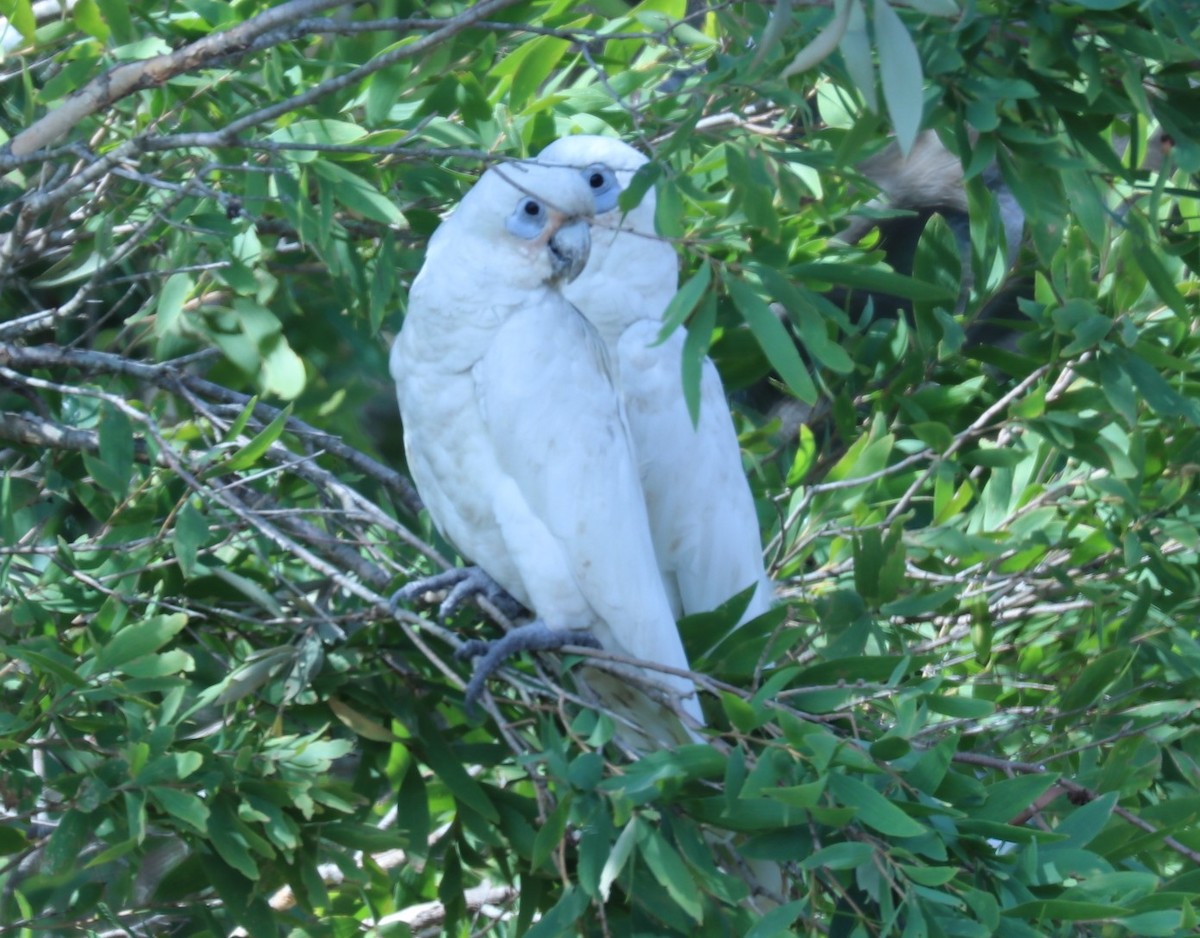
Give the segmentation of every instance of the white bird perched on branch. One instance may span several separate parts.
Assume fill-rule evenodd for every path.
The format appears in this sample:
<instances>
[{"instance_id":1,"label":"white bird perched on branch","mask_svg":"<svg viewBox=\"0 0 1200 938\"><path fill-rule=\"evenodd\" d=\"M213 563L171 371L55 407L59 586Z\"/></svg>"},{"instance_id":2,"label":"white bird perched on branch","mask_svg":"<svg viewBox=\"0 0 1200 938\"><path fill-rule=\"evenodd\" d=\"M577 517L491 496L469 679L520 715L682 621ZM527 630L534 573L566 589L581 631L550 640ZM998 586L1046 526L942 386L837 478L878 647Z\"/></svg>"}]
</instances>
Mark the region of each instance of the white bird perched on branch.
<instances>
[{"instance_id":1,"label":"white bird perched on branch","mask_svg":"<svg viewBox=\"0 0 1200 938\"><path fill-rule=\"evenodd\" d=\"M424 264L412 288L406 317L391 353L410 471L434 522L456 547L537 617L489 647L467 689L470 702L499 663L513 653L595 641L611 652L684 670L689 666L656 565L637 468L603 344L588 321L564 298L560 288L585 267L594 197L579 172L527 162L502 164L487 171L431 239ZM693 720L702 721L693 683L688 678L659 672L649 680L670 689ZM468 654L479 653L481 646L469 642Z\"/></svg>"},{"instance_id":2,"label":"white bird perched on branch","mask_svg":"<svg viewBox=\"0 0 1200 938\"><path fill-rule=\"evenodd\" d=\"M701 369L699 420L693 425L683 392L681 367L686 333L681 327L657 345L664 312L677 289L678 263L674 248L655 234L655 194L651 188L638 205L623 214L617 200L647 157L618 139L580 134L562 138L540 152L539 164L576 168L591 187L597 208L589 260L582 273L562 290L597 329L609 350L632 435L658 563L676 614L706 613L752 585L756 588L741 619L742 623L769 610L774 594L763 564L761 535L752 495L744 473L739 445L718 371L706 356Z\"/></svg>"}]
</instances>

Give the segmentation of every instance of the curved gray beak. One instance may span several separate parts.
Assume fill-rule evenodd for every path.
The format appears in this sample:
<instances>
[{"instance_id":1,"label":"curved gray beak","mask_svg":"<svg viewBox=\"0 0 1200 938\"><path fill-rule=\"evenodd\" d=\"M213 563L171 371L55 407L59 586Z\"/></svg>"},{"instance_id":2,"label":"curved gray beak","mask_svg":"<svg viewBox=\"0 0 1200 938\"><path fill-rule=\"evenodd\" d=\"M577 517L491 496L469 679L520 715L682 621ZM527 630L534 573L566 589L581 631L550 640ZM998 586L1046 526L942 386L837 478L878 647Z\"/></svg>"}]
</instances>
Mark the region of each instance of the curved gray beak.
<instances>
[{"instance_id":1,"label":"curved gray beak","mask_svg":"<svg viewBox=\"0 0 1200 938\"><path fill-rule=\"evenodd\" d=\"M590 249L590 228L587 220L581 218L567 221L550 237L548 244L552 257L552 265L556 278L565 282L570 282L580 274L586 265Z\"/></svg>"}]
</instances>

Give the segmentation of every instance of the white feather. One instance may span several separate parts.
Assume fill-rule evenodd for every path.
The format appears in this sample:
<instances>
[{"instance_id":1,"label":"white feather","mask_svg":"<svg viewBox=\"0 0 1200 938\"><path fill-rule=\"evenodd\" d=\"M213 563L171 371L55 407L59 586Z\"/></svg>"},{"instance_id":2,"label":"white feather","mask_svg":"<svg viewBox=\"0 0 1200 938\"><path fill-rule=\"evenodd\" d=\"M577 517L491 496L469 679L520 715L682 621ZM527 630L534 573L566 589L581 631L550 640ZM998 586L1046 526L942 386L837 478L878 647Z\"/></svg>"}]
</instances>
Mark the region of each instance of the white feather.
<instances>
[{"instance_id":1,"label":"white feather","mask_svg":"<svg viewBox=\"0 0 1200 938\"><path fill-rule=\"evenodd\" d=\"M774 595L763 565L760 528L719 373L706 357L701 373L699 424L693 425L683 393L681 364L686 336L682 328L657 345L663 313L677 289L678 265L674 248L655 234L655 198L652 190L624 217L618 208L597 216L588 264L581 275L563 289L566 295L599 330L612 357L636 452L659 567L675 611L686 615L708 611L751 586L756 588L742 621L758 616L770 608ZM541 152L538 162L583 170L598 165L611 167L624 187L647 158L615 138L581 135L559 139Z\"/></svg>"},{"instance_id":2,"label":"white feather","mask_svg":"<svg viewBox=\"0 0 1200 938\"><path fill-rule=\"evenodd\" d=\"M532 240L515 236L504 221L530 195L551 207L552 224L563 229L592 212L592 194L577 172L528 164L510 164L488 171L431 239L426 261L411 291L407 316L391 353L391 372L396 382L411 473L435 523L458 548L552 629L590 629L608 651L681 669L689 667L657 569L647 516L627 427L612 383L606 350L594 329L561 294L549 233ZM691 681L658 673L649 679L672 688L695 720L702 719Z\"/></svg>"}]
</instances>

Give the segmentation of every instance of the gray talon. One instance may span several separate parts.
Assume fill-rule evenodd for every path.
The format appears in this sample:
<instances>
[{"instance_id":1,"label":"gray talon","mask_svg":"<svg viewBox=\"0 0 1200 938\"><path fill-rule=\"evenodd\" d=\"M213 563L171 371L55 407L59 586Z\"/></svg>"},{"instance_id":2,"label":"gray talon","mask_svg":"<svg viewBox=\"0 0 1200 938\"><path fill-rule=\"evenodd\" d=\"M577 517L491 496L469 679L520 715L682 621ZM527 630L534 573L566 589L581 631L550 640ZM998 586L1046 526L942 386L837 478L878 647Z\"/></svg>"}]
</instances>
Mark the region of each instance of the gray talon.
<instances>
[{"instance_id":1,"label":"gray talon","mask_svg":"<svg viewBox=\"0 0 1200 938\"><path fill-rule=\"evenodd\" d=\"M485 641L476 639L465 642L454 655L461 660L478 659L465 691L465 708L468 715L473 718L478 714L477 704L487 679L508 659L521 652L536 652L557 650L568 645L601 648L600 643L590 631L582 629L570 630L552 629L538 619L512 630L500 639Z\"/></svg>"},{"instance_id":2,"label":"gray talon","mask_svg":"<svg viewBox=\"0 0 1200 938\"><path fill-rule=\"evenodd\" d=\"M485 596L509 619L525 614L525 608L480 568L473 566L448 570L438 574L411 581L396 591L391 598L390 605L394 609L401 603L410 604L420 600L426 593L449 592L438 608L438 619L444 621L458 611L467 600L474 596Z\"/></svg>"}]
</instances>

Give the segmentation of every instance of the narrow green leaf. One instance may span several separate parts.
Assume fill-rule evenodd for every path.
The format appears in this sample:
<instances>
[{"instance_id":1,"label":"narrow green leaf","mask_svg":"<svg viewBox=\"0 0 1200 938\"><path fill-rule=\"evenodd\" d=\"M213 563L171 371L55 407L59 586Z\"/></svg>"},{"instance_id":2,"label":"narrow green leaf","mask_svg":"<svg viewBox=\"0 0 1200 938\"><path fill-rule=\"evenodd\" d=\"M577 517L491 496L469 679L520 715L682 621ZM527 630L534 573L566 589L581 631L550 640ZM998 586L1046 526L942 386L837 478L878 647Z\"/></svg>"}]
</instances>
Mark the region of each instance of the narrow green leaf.
<instances>
[{"instance_id":1,"label":"narrow green leaf","mask_svg":"<svg viewBox=\"0 0 1200 938\"><path fill-rule=\"evenodd\" d=\"M179 331L178 321L182 313L184 303L193 289L193 280L189 274L177 271L167 278L160 291L157 303L157 312L154 323L154 328L156 336L173 335Z\"/></svg>"},{"instance_id":2,"label":"narrow green leaf","mask_svg":"<svg viewBox=\"0 0 1200 938\"><path fill-rule=\"evenodd\" d=\"M716 296L710 292L704 298L700 306L700 310L689 326L683 347L682 363L681 365L684 397L693 426L698 426L701 393L701 384L711 336L716 324Z\"/></svg>"},{"instance_id":3,"label":"narrow green leaf","mask_svg":"<svg viewBox=\"0 0 1200 938\"><path fill-rule=\"evenodd\" d=\"M600 894L604 901L608 900L612 885L621 873L631 854L638 839L640 822L637 817L633 817L626 825L617 839L602 870L599 885Z\"/></svg>"},{"instance_id":4,"label":"narrow green leaf","mask_svg":"<svg viewBox=\"0 0 1200 938\"><path fill-rule=\"evenodd\" d=\"M375 188L365 179L346 167L323 159L317 159L311 165L312 170L327 181L334 191L336 200L346 208L368 219L389 225L399 225L405 222L403 214L393 201Z\"/></svg>"},{"instance_id":5,"label":"narrow green leaf","mask_svg":"<svg viewBox=\"0 0 1200 938\"><path fill-rule=\"evenodd\" d=\"M1150 365L1143 359L1135 354L1122 349L1116 349L1112 354L1124 371L1128 374L1136 388L1141 392L1146 402L1155 412L1164 417L1180 417L1196 425L1200 425L1200 410L1195 401L1185 397L1174 388Z\"/></svg>"},{"instance_id":6,"label":"narrow green leaf","mask_svg":"<svg viewBox=\"0 0 1200 938\"><path fill-rule=\"evenodd\" d=\"M1058 775L1053 772L1039 775L1025 775L1002 779L988 786L986 790L986 802L980 807L972 809L972 818L1007 823L1013 822L1017 816L1028 808L1057 781Z\"/></svg>"},{"instance_id":7,"label":"narrow green leaf","mask_svg":"<svg viewBox=\"0 0 1200 938\"><path fill-rule=\"evenodd\" d=\"M191 791L161 786L152 786L147 789L150 800L171 817L187 825L200 834L206 834L210 812L202 800Z\"/></svg>"},{"instance_id":8,"label":"narrow green leaf","mask_svg":"<svg viewBox=\"0 0 1200 938\"><path fill-rule=\"evenodd\" d=\"M587 909L590 901L585 891L572 884L566 888L558 902L541 917L525 934L525 938L558 938L576 932L574 926Z\"/></svg>"},{"instance_id":9,"label":"narrow green leaf","mask_svg":"<svg viewBox=\"0 0 1200 938\"><path fill-rule=\"evenodd\" d=\"M826 869L837 870L852 869L871 863L874 851L870 844L854 841L833 844L819 850L802 860L799 865L804 869Z\"/></svg>"},{"instance_id":10,"label":"narrow green leaf","mask_svg":"<svg viewBox=\"0 0 1200 938\"><path fill-rule=\"evenodd\" d=\"M935 302L954 302L957 298L957 292L945 286L908 277L877 267L868 267L857 264L822 261L797 264L790 268L791 273L799 279L811 284L826 282L856 288L871 292L878 292L916 301Z\"/></svg>"},{"instance_id":11,"label":"narrow green leaf","mask_svg":"<svg viewBox=\"0 0 1200 938\"><path fill-rule=\"evenodd\" d=\"M829 780L829 790L840 804L857 809L856 819L888 836L905 837L918 836L926 832L926 828L872 787L854 777L834 773Z\"/></svg>"},{"instance_id":12,"label":"narrow green leaf","mask_svg":"<svg viewBox=\"0 0 1200 938\"><path fill-rule=\"evenodd\" d=\"M878 89L875 72L874 58L867 29L865 12L861 0L849 0L848 19L845 31L840 40L839 47L847 72L870 112L875 112L878 104L877 95Z\"/></svg>"},{"instance_id":13,"label":"narrow green leaf","mask_svg":"<svg viewBox=\"0 0 1200 938\"><path fill-rule=\"evenodd\" d=\"M122 44L133 42L137 38L132 23L129 3L125 0L97 0L97 4L117 43Z\"/></svg>"},{"instance_id":14,"label":"narrow green leaf","mask_svg":"<svg viewBox=\"0 0 1200 938\"><path fill-rule=\"evenodd\" d=\"M237 818L236 813L227 796L221 795L216 798L210 810L212 823L208 825L209 841L224 862L248 880L255 881L259 878L259 869L249 850L249 845L243 834L245 825Z\"/></svg>"},{"instance_id":15,"label":"narrow green leaf","mask_svg":"<svg viewBox=\"0 0 1200 938\"><path fill-rule=\"evenodd\" d=\"M246 444L229 458L222 468L226 471L237 472L254 466L270 447L281 435L291 415L292 406L288 405L277 413L270 423L257 434Z\"/></svg>"},{"instance_id":16,"label":"narrow green leaf","mask_svg":"<svg viewBox=\"0 0 1200 938\"><path fill-rule=\"evenodd\" d=\"M662 314L663 323L658 339L660 343L677 328L684 323L711 286L711 266L704 262L677 291Z\"/></svg>"},{"instance_id":17,"label":"narrow green leaf","mask_svg":"<svg viewBox=\"0 0 1200 938\"><path fill-rule=\"evenodd\" d=\"M1060 822L1054 829L1054 833L1067 836L1068 840L1055 846L1082 848L1092 842L1101 832L1111 816L1120 793L1113 790L1078 808Z\"/></svg>"},{"instance_id":18,"label":"narrow green leaf","mask_svg":"<svg viewBox=\"0 0 1200 938\"><path fill-rule=\"evenodd\" d=\"M558 804L538 830L535 838L531 862L532 868L536 870L542 866L561 843L564 835L573 798L569 794L559 800Z\"/></svg>"},{"instance_id":19,"label":"narrow green leaf","mask_svg":"<svg viewBox=\"0 0 1200 938\"><path fill-rule=\"evenodd\" d=\"M809 907L809 902L802 900L797 900L774 908L762 915L751 929L745 933L744 938L774 938L778 936L795 934L789 928L803 912Z\"/></svg>"},{"instance_id":20,"label":"narrow green leaf","mask_svg":"<svg viewBox=\"0 0 1200 938\"><path fill-rule=\"evenodd\" d=\"M273 913L264 896L257 892L254 877L247 878L236 868L207 852L201 850L199 857L202 869L217 895L236 921L252 936L270 936L279 934Z\"/></svg>"},{"instance_id":21,"label":"narrow green leaf","mask_svg":"<svg viewBox=\"0 0 1200 938\"><path fill-rule=\"evenodd\" d=\"M920 130L923 116L923 75L920 59L909 32L886 0L875 0L873 11L880 71L884 100L902 153L906 154L910 152Z\"/></svg>"},{"instance_id":22,"label":"narrow green leaf","mask_svg":"<svg viewBox=\"0 0 1200 938\"><path fill-rule=\"evenodd\" d=\"M18 645L1 645L0 654L25 663L38 675L51 675L74 688L79 689L87 686L87 680L76 672L69 660L59 660L56 656Z\"/></svg>"},{"instance_id":23,"label":"narrow green leaf","mask_svg":"<svg viewBox=\"0 0 1200 938\"><path fill-rule=\"evenodd\" d=\"M681 909L698 924L703 921L703 908L696 883L680 856L657 831L647 825L643 825L638 841L639 853L655 878L667 891Z\"/></svg>"},{"instance_id":24,"label":"narrow green leaf","mask_svg":"<svg viewBox=\"0 0 1200 938\"><path fill-rule=\"evenodd\" d=\"M397 736L382 724L368 717L350 705L335 697L331 697L328 701L328 705L338 719L355 733L365 739L388 743L397 742Z\"/></svg>"},{"instance_id":25,"label":"narrow green leaf","mask_svg":"<svg viewBox=\"0 0 1200 938\"><path fill-rule=\"evenodd\" d=\"M89 814L73 809L65 812L46 843L42 859L46 874L55 875L71 869L77 864L84 847L94 834L95 821Z\"/></svg>"},{"instance_id":26,"label":"narrow green leaf","mask_svg":"<svg viewBox=\"0 0 1200 938\"><path fill-rule=\"evenodd\" d=\"M176 515L173 536L175 555L184 577L189 579L195 575L199 550L208 539L208 523L199 509L193 503L189 496L184 501Z\"/></svg>"},{"instance_id":27,"label":"narrow green leaf","mask_svg":"<svg viewBox=\"0 0 1200 938\"><path fill-rule=\"evenodd\" d=\"M1108 920L1132 914L1133 910L1123 906L1094 902L1076 901L1060 899L1047 899L1027 902L1001 910L1003 916L1014 918L1027 918L1041 921L1047 919L1067 921L1079 921Z\"/></svg>"},{"instance_id":28,"label":"narrow green leaf","mask_svg":"<svg viewBox=\"0 0 1200 938\"><path fill-rule=\"evenodd\" d=\"M407 835L409 844L408 854L415 858L422 858L427 855L431 824L428 795L419 764L415 759L411 759L397 793L397 827Z\"/></svg>"},{"instance_id":29,"label":"narrow green leaf","mask_svg":"<svg viewBox=\"0 0 1200 938\"><path fill-rule=\"evenodd\" d=\"M30 43L34 41L37 27L36 17L32 8L32 0L15 0L0 6L11 27L15 28L25 41Z\"/></svg>"},{"instance_id":30,"label":"narrow green leaf","mask_svg":"<svg viewBox=\"0 0 1200 938\"><path fill-rule=\"evenodd\" d=\"M156 651L165 645L187 625L188 616L181 612L168 615L154 616L137 623L124 626L100 650L96 658L96 666L100 671L112 670L127 662Z\"/></svg>"},{"instance_id":31,"label":"narrow green leaf","mask_svg":"<svg viewBox=\"0 0 1200 938\"><path fill-rule=\"evenodd\" d=\"M474 810L488 821L496 824L499 820L499 814L482 787L468 773L460 761L443 742L439 733L426 719L422 719L421 750L426 762L451 793L455 799Z\"/></svg>"},{"instance_id":32,"label":"narrow green leaf","mask_svg":"<svg viewBox=\"0 0 1200 938\"><path fill-rule=\"evenodd\" d=\"M28 847L29 843L24 834L16 828L11 826L0 825L0 856L8 856L20 852Z\"/></svg>"},{"instance_id":33,"label":"narrow green leaf","mask_svg":"<svg viewBox=\"0 0 1200 938\"><path fill-rule=\"evenodd\" d=\"M805 366L796 349L794 342L783 325L767 305L747 284L736 278L728 277L725 282L731 296L759 343L768 360L784 380L790 391L807 404L816 401L816 390Z\"/></svg>"},{"instance_id":34,"label":"narrow green leaf","mask_svg":"<svg viewBox=\"0 0 1200 938\"><path fill-rule=\"evenodd\" d=\"M825 779L799 785L767 788L762 791L763 795L794 807L808 808L818 804L825 789Z\"/></svg>"},{"instance_id":35,"label":"narrow green leaf","mask_svg":"<svg viewBox=\"0 0 1200 938\"><path fill-rule=\"evenodd\" d=\"M1121 677L1133 662L1136 652L1129 648L1117 648L1103 654L1088 663L1078 677L1064 684L1061 711L1068 714L1088 707L1099 699L1109 686Z\"/></svg>"}]
</instances>

